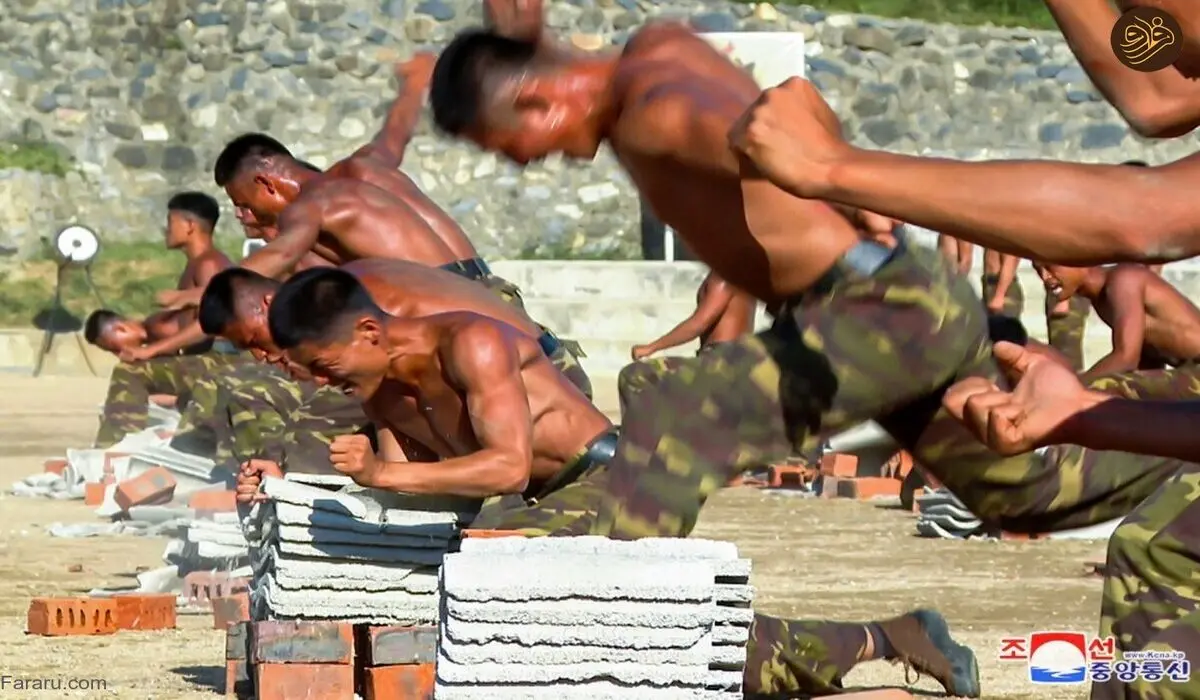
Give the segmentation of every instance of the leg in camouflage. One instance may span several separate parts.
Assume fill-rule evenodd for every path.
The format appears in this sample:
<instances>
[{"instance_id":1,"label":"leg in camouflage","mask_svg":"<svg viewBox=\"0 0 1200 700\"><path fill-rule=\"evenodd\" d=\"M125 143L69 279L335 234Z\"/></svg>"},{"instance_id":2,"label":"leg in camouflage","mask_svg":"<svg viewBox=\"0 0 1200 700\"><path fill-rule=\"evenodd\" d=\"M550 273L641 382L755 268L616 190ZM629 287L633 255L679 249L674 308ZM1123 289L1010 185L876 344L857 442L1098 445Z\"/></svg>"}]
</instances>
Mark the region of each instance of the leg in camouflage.
<instances>
[{"instance_id":1,"label":"leg in camouflage","mask_svg":"<svg viewBox=\"0 0 1200 700\"><path fill-rule=\"evenodd\" d=\"M181 413L181 419L171 442L172 447L182 451L210 457L218 450L218 437L227 418L220 410L223 384L240 369L255 364L251 355L245 352L231 353L212 351L193 356L187 390L188 394L187 402Z\"/></svg>"},{"instance_id":2,"label":"leg in camouflage","mask_svg":"<svg viewBox=\"0 0 1200 700\"><path fill-rule=\"evenodd\" d=\"M1163 476L1151 468L1131 472L1123 460L1095 459L1080 475L1036 454L1002 458L980 443L940 405L945 388L970 375L1004 383L992 357L984 311L969 284L950 270L936 252L902 247L875 275L864 276L849 267L824 293L810 295L781 316L770 330L719 346L695 358L676 358L672 372L641 392L623 394L623 428L615 459L610 464L609 487L591 533L624 539L652 536L688 536L707 497L749 467L783 460L811 434L832 434L873 418L920 463L987 524L1016 532L1045 532L1107 521L1123 515L1146 494L1147 483Z\"/></svg>"},{"instance_id":3,"label":"leg in camouflage","mask_svg":"<svg viewBox=\"0 0 1200 700\"><path fill-rule=\"evenodd\" d=\"M1000 313L1008 317L1019 319L1024 310L1024 295L1019 279L1014 278L1005 295L1003 308ZM982 298L985 304L994 294L999 282L999 276L995 274L989 274L985 272L981 278Z\"/></svg>"},{"instance_id":4,"label":"leg in camouflage","mask_svg":"<svg viewBox=\"0 0 1200 700\"><path fill-rule=\"evenodd\" d=\"M373 429L363 411L361 403L334 388L327 386L318 387L310 382L305 382L301 385L306 387L304 400L299 407L288 416L284 445L283 466L285 470L311 474L335 474L329 455L329 446L335 437L354 433L373 435Z\"/></svg>"},{"instance_id":5,"label":"leg in camouflage","mask_svg":"<svg viewBox=\"0 0 1200 700\"><path fill-rule=\"evenodd\" d=\"M1142 400L1188 400L1200 397L1200 364L1189 364L1180 367L1158 370L1125 372L1097 377L1088 383L1088 388L1131 399Z\"/></svg>"},{"instance_id":6,"label":"leg in camouflage","mask_svg":"<svg viewBox=\"0 0 1200 700\"><path fill-rule=\"evenodd\" d=\"M287 416L302 404L301 385L293 380L277 367L262 363L253 363L239 368L223 382L218 411L225 418L218 433L217 461L235 471L242 461L259 458L282 463Z\"/></svg>"},{"instance_id":7,"label":"leg in camouflage","mask_svg":"<svg viewBox=\"0 0 1200 700\"><path fill-rule=\"evenodd\" d=\"M550 358L553 364L590 400L594 398L592 385L580 362L580 358L586 357L579 344L572 340L559 338L560 348ZM519 287L505 279L495 275L489 275L479 281L504 301L517 309L529 319ZM536 325L544 332L553 332L545 326L530 319Z\"/></svg>"},{"instance_id":8,"label":"leg in camouflage","mask_svg":"<svg viewBox=\"0 0 1200 700\"><path fill-rule=\"evenodd\" d=\"M1183 466L1121 523L1109 540L1101 612L1100 637L1113 636L1120 651L1187 652L1196 664L1195 651L1200 649L1200 592L1196 584L1196 572L1200 567L1200 465L1189 464ZM1092 683L1092 700L1135 698L1139 700L1178 700L1200 698L1200 685L1195 681L1180 683L1167 678L1152 682L1140 678L1128 684L1115 678L1105 683Z\"/></svg>"},{"instance_id":9,"label":"leg in camouflage","mask_svg":"<svg viewBox=\"0 0 1200 700\"><path fill-rule=\"evenodd\" d=\"M1048 343L1067 358L1077 372L1083 372L1085 364L1083 343L1087 320L1091 310L1091 304L1087 299L1077 295L1062 303L1058 303L1052 295L1047 295L1045 313L1047 321Z\"/></svg>"},{"instance_id":10,"label":"leg in camouflage","mask_svg":"<svg viewBox=\"0 0 1200 700\"><path fill-rule=\"evenodd\" d=\"M470 527L477 529L514 530L529 536L585 534L591 528L591 519L595 514L606 491L608 468L598 464L587 471L573 482L566 485L531 505L519 497L507 496L490 499L484 505Z\"/></svg>"},{"instance_id":11,"label":"leg in camouflage","mask_svg":"<svg viewBox=\"0 0 1200 700\"><path fill-rule=\"evenodd\" d=\"M816 696L836 694L842 689L841 679L859 662L877 659L898 661L938 680L950 696L980 697L977 662L970 649L954 641L943 617L933 610L918 610L889 620L865 624L808 620L790 620L756 614L750 627L743 683L745 697Z\"/></svg>"},{"instance_id":12,"label":"leg in camouflage","mask_svg":"<svg viewBox=\"0 0 1200 700\"><path fill-rule=\"evenodd\" d=\"M145 429L148 425L148 402L151 394L187 395L195 378L201 376L204 370L197 354L156 358L138 363L119 363L112 373L99 429L93 444L97 447L108 447L120 441L125 435Z\"/></svg>"}]
</instances>

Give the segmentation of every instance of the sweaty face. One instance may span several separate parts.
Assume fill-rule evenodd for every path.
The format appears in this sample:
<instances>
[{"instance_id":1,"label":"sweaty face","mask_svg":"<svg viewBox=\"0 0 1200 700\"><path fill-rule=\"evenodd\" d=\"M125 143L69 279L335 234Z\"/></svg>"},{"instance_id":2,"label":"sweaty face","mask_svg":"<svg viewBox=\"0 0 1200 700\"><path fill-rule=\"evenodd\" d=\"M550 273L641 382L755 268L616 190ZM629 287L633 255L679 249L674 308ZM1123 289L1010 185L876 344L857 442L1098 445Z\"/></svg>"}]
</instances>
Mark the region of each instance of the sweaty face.
<instances>
[{"instance_id":1,"label":"sweaty face","mask_svg":"<svg viewBox=\"0 0 1200 700\"><path fill-rule=\"evenodd\" d=\"M579 158L590 158L595 154L587 149L572 148L572 133L577 131L586 112L580 109L579 99L571 96L555 83L555 78L539 78L534 82L520 85L515 80L503 85L489 96L482 124L468 133L468 137L483 149L500 153L517 163L524 164L543 159L556 152Z\"/></svg>"},{"instance_id":2,"label":"sweaty face","mask_svg":"<svg viewBox=\"0 0 1200 700\"><path fill-rule=\"evenodd\" d=\"M269 175L251 170L240 174L225 186L225 190L235 208L236 216L243 225L259 226L264 225L273 225L277 217L289 203L279 190L272 185Z\"/></svg>"},{"instance_id":3,"label":"sweaty face","mask_svg":"<svg viewBox=\"0 0 1200 700\"><path fill-rule=\"evenodd\" d=\"M1184 48L1182 54L1174 67L1184 76L1190 78L1200 78L1200 4L1193 0L1118 0L1117 7L1122 12L1141 7L1158 9L1171 15L1179 24L1184 36L1178 38Z\"/></svg>"},{"instance_id":4,"label":"sweaty face","mask_svg":"<svg viewBox=\"0 0 1200 700\"><path fill-rule=\"evenodd\" d=\"M97 345L110 353L119 354L122 350L135 348L140 346L147 340L147 334L143 325L127 320L120 320L112 323L102 332L97 340Z\"/></svg>"},{"instance_id":5,"label":"sweaty face","mask_svg":"<svg viewBox=\"0 0 1200 700\"><path fill-rule=\"evenodd\" d=\"M386 376L388 365L388 353L381 343L380 334L356 328L348 333L346 338L323 343L302 343L288 351L289 358L309 369L315 381L338 388L345 394L363 401L369 400L378 390Z\"/></svg>"},{"instance_id":6,"label":"sweaty face","mask_svg":"<svg viewBox=\"0 0 1200 700\"><path fill-rule=\"evenodd\" d=\"M1086 268L1074 268L1061 266L1034 264L1035 269L1041 278L1047 292L1060 301L1070 299L1076 293L1086 274Z\"/></svg>"}]
</instances>

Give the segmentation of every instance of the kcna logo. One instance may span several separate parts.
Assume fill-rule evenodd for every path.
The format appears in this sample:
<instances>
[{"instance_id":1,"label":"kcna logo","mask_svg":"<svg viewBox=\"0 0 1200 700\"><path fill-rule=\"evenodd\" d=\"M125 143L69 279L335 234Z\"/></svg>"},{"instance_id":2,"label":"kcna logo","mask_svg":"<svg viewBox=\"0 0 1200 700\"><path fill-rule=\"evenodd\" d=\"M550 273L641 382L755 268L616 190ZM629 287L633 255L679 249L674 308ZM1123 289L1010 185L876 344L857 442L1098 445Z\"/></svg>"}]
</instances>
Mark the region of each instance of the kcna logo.
<instances>
[{"instance_id":1,"label":"kcna logo","mask_svg":"<svg viewBox=\"0 0 1200 700\"><path fill-rule=\"evenodd\" d=\"M1029 682L1037 684L1081 684L1089 681L1101 683L1114 679L1124 684L1140 679L1152 682L1168 681L1182 684L1190 679L1190 663L1182 651L1156 652L1152 651L1116 653L1114 641L1110 636L1102 639L1075 632L1047 631L1034 633L1026 637L1008 638L1002 639L999 659L1003 661L1027 661Z\"/></svg>"}]
</instances>

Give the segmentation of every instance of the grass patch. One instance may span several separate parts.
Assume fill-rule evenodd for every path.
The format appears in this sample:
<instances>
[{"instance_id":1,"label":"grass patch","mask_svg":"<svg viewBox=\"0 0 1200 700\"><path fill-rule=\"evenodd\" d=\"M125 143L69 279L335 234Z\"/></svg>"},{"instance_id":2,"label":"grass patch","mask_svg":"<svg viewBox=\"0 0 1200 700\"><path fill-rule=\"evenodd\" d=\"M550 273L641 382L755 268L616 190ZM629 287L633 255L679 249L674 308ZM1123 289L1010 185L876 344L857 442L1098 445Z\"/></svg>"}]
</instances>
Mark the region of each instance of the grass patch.
<instances>
[{"instance_id":1,"label":"grass patch","mask_svg":"<svg viewBox=\"0 0 1200 700\"><path fill-rule=\"evenodd\" d=\"M92 266L92 278L107 307L126 314L140 317L156 311L155 295L161 290L175 288L186 264L182 253L165 250L161 243L154 242L105 243ZM52 303L57 267L56 263L48 253L24 263L16 270L0 273L0 327L32 327L35 314ZM82 320L101 305L88 286L83 269L69 271L64 279L63 305ZM240 241L218 241L218 246L235 260L240 259Z\"/></svg>"},{"instance_id":2,"label":"grass patch","mask_svg":"<svg viewBox=\"0 0 1200 700\"><path fill-rule=\"evenodd\" d=\"M981 25L989 23L1002 26L1015 26L1046 29L1054 29L1056 26L1043 0L781 0L783 4L806 4L824 11L857 13L896 18L910 18L934 22L943 22L965 25Z\"/></svg>"},{"instance_id":3,"label":"grass patch","mask_svg":"<svg viewBox=\"0 0 1200 700\"><path fill-rule=\"evenodd\" d=\"M74 167L71 158L55 147L47 143L25 142L0 143L0 170L9 169L17 169L44 173L62 178Z\"/></svg>"}]
</instances>

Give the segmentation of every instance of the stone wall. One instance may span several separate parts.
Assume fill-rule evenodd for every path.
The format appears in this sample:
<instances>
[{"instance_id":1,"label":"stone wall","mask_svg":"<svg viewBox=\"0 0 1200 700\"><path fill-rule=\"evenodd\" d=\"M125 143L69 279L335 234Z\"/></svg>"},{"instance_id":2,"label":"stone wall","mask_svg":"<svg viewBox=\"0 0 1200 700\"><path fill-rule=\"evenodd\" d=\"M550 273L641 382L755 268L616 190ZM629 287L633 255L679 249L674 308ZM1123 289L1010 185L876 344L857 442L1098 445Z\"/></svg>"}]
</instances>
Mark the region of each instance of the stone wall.
<instances>
[{"instance_id":1,"label":"stone wall","mask_svg":"<svg viewBox=\"0 0 1200 700\"><path fill-rule=\"evenodd\" d=\"M479 22L478 0L272 0L5 0L0 19L0 141L49 142L74 159L74 170L64 179L18 171L0 171L0 255L30 251L41 237L73 219L91 223L106 238L150 237L161 231L163 198L181 187L213 190L209 169L226 139L243 131L266 130L318 165L327 164L360 144L376 127L395 89L390 66L418 49L437 49L459 28ZM1057 34L1016 29L965 28L822 13L807 7L636 0L547 0L549 26L582 48L618 45L649 16L683 19L702 31L795 31L809 39L809 75L826 92L856 141L895 150L973 157L1008 155L1115 161L1137 156L1157 163L1195 150L1193 137L1153 146L1133 137L1112 109L1102 102ZM422 187L460 219L487 255L516 257L521 251L582 257L633 256L638 248L637 200L609 155L585 167L554 160L522 171L466 146L435 137L424 124L404 166ZM222 234L238 234L229 216Z\"/></svg>"}]
</instances>

